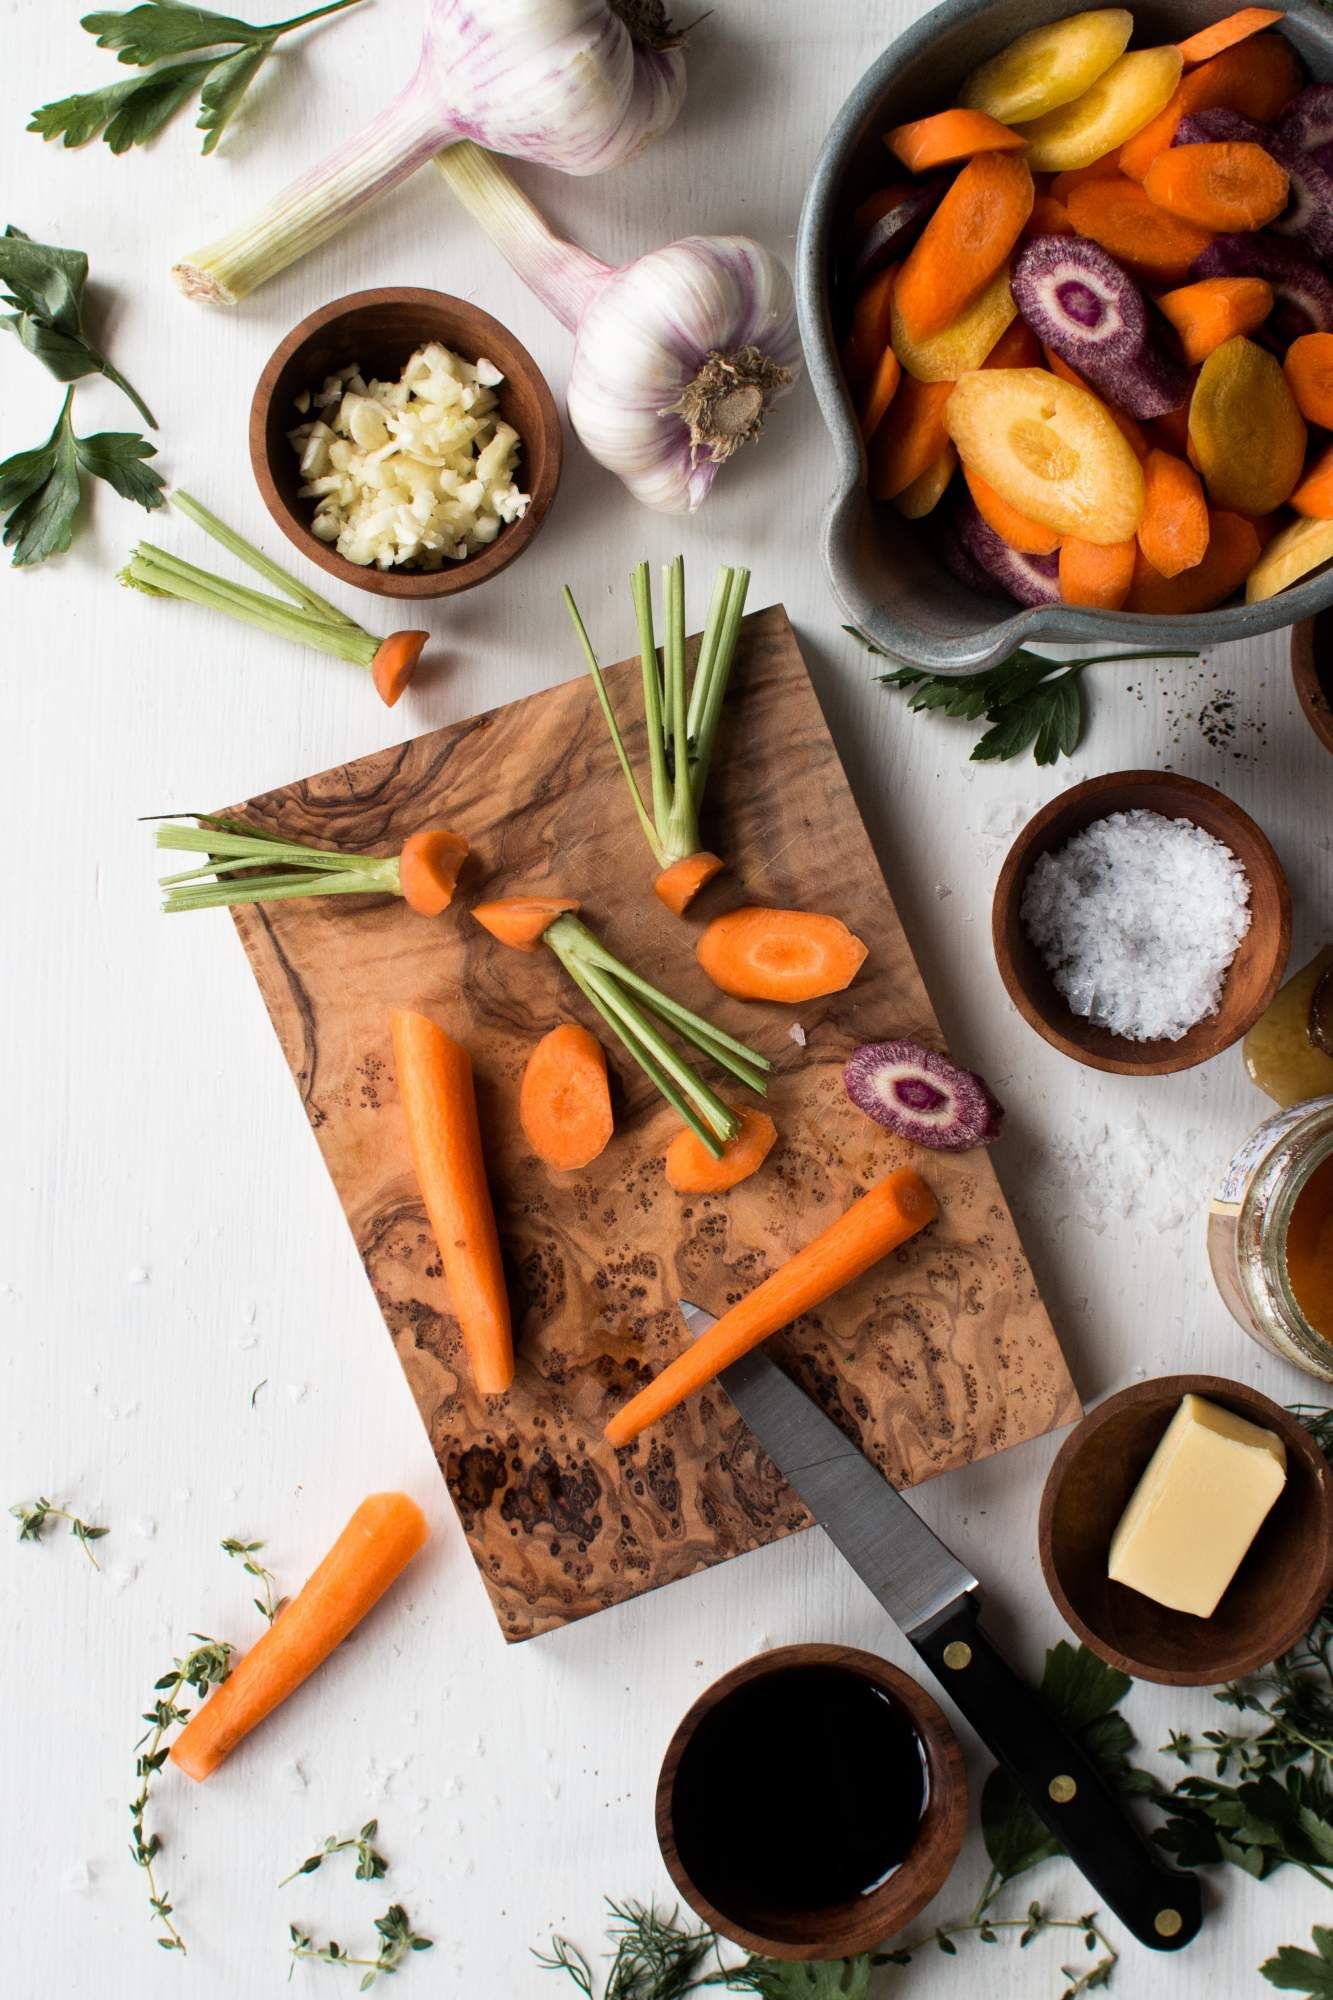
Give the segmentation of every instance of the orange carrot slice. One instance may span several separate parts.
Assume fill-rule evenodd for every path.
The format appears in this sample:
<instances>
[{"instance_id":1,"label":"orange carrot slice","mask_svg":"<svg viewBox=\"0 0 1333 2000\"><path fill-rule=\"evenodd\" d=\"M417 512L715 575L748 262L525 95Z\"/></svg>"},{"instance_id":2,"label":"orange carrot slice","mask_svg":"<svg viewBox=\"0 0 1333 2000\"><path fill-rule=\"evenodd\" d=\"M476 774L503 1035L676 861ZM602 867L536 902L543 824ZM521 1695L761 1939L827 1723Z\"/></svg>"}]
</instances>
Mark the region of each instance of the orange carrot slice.
<instances>
[{"instance_id":1,"label":"orange carrot slice","mask_svg":"<svg viewBox=\"0 0 1333 2000\"><path fill-rule=\"evenodd\" d=\"M1025 239L1043 235L1071 235L1077 233L1066 205L1050 195L1038 194L1035 198L1032 211L1023 233Z\"/></svg>"},{"instance_id":2,"label":"orange carrot slice","mask_svg":"<svg viewBox=\"0 0 1333 2000\"><path fill-rule=\"evenodd\" d=\"M1203 561L1171 578L1162 576L1139 549L1127 609L1154 615L1189 615L1217 607L1242 585L1260 555L1260 537L1252 522L1235 513L1215 512L1210 515L1210 537Z\"/></svg>"},{"instance_id":3,"label":"orange carrot slice","mask_svg":"<svg viewBox=\"0 0 1333 2000\"><path fill-rule=\"evenodd\" d=\"M413 677L423 649L430 635L425 631L399 631L382 640L370 664L374 686L385 704L393 707Z\"/></svg>"},{"instance_id":4,"label":"orange carrot slice","mask_svg":"<svg viewBox=\"0 0 1333 2000\"><path fill-rule=\"evenodd\" d=\"M1153 205L1188 224L1220 233L1259 230L1277 217L1288 204L1288 174L1264 147L1246 141L1204 143L1170 148L1151 162L1141 188Z\"/></svg>"},{"instance_id":5,"label":"orange carrot slice","mask_svg":"<svg viewBox=\"0 0 1333 2000\"><path fill-rule=\"evenodd\" d=\"M404 1009L394 1009L390 1017L398 1086L420 1192L439 1249L454 1314L458 1322L477 1389L484 1395L502 1395L510 1386L514 1373L510 1312L494 1212L487 1182L471 1064L467 1051L426 1016Z\"/></svg>"},{"instance_id":6,"label":"orange carrot slice","mask_svg":"<svg viewBox=\"0 0 1333 2000\"><path fill-rule=\"evenodd\" d=\"M700 937L696 953L701 968L720 990L742 999L796 1002L821 997L848 987L867 955L867 948L839 919L814 912L745 906L712 920Z\"/></svg>"},{"instance_id":7,"label":"orange carrot slice","mask_svg":"<svg viewBox=\"0 0 1333 2000\"><path fill-rule=\"evenodd\" d=\"M1302 416L1310 423L1323 428L1333 428L1333 333L1315 332L1298 337L1288 349L1283 363L1289 386Z\"/></svg>"},{"instance_id":8,"label":"orange carrot slice","mask_svg":"<svg viewBox=\"0 0 1333 2000\"><path fill-rule=\"evenodd\" d=\"M738 1108L742 1126L734 1138L725 1142L721 1158L714 1158L691 1129L683 1128L670 1143L665 1154L665 1174L668 1184L679 1193L711 1193L729 1190L754 1174L765 1160L777 1139L777 1128L768 1113L748 1107Z\"/></svg>"},{"instance_id":9,"label":"orange carrot slice","mask_svg":"<svg viewBox=\"0 0 1333 2000\"><path fill-rule=\"evenodd\" d=\"M885 135L885 143L910 171L918 173L967 159L978 153L1022 151L1028 142L1018 133L984 112L965 109L951 109L899 125Z\"/></svg>"},{"instance_id":10,"label":"orange carrot slice","mask_svg":"<svg viewBox=\"0 0 1333 2000\"><path fill-rule=\"evenodd\" d=\"M1204 62L1282 20L1284 15L1282 10L1271 10L1256 6L1246 6L1178 43L1177 47L1187 66Z\"/></svg>"},{"instance_id":11,"label":"orange carrot slice","mask_svg":"<svg viewBox=\"0 0 1333 2000\"><path fill-rule=\"evenodd\" d=\"M1178 333L1187 362L1200 364L1210 353L1236 335L1247 335L1262 325L1273 308L1273 288L1263 279L1250 277L1220 277L1201 280L1161 294L1156 304Z\"/></svg>"},{"instance_id":12,"label":"orange carrot slice","mask_svg":"<svg viewBox=\"0 0 1333 2000\"><path fill-rule=\"evenodd\" d=\"M674 915L681 916L702 888L726 867L725 862L715 854L703 850L673 863L658 873L653 884L655 894Z\"/></svg>"},{"instance_id":13,"label":"orange carrot slice","mask_svg":"<svg viewBox=\"0 0 1333 2000\"><path fill-rule=\"evenodd\" d=\"M727 1312L614 1415L603 1433L617 1449L631 1443L645 1428L661 1420L725 1368L780 1329L854 1281L936 1218L939 1206L930 1187L911 1168L901 1168L879 1180L813 1240Z\"/></svg>"},{"instance_id":14,"label":"orange carrot slice","mask_svg":"<svg viewBox=\"0 0 1333 2000\"><path fill-rule=\"evenodd\" d=\"M1291 496L1289 504L1298 515L1310 518L1333 519L1333 445L1329 445L1309 469Z\"/></svg>"},{"instance_id":15,"label":"orange carrot slice","mask_svg":"<svg viewBox=\"0 0 1333 2000\"><path fill-rule=\"evenodd\" d=\"M901 373L900 363L891 345L886 345L874 369L859 415L860 426L863 439L870 440L889 409L899 385Z\"/></svg>"},{"instance_id":16,"label":"orange carrot slice","mask_svg":"<svg viewBox=\"0 0 1333 2000\"><path fill-rule=\"evenodd\" d=\"M941 457L949 442L942 415L954 387L952 382L921 382L910 376L903 376L884 420L878 427L871 444L869 490L876 500L893 500Z\"/></svg>"},{"instance_id":17,"label":"orange carrot slice","mask_svg":"<svg viewBox=\"0 0 1333 2000\"><path fill-rule=\"evenodd\" d=\"M570 1172L585 1167L600 1155L612 1136L614 1128L605 1054L599 1041L585 1028L576 1024L561 1024L542 1037L527 1060L520 1089L519 1116L524 1133L537 1156L554 1169Z\"/></svg>"},{"instance_id":18,"label":"orange carrot slice","mask_svg":"<svg viewBox=\"0 0 1333 2000\"><path fill-rule=\"evenodd\" d=\"M1068 605L1112 611L1120 609L1127 599L1133 576L1137 543L1132 539L1118 544L1098 545L1069 535L1060 546L1058 577L1061 601Z\"/></svg>"},{"instance_id":19,"label":"orange carrot slice","mask_svg":"<svg viewBox=\"0 0 1333 2000\"><path fill-rule=\"evenodd\" d=\"M1119 149L1114 149L1083 167L1065 170L1053 177L1047 193L1066 207L1072 190L1090 181L1116 177L1120 174Z\"/></svg>"},{"instance_id":20,"label":"orange carrot slice","mask_svg":"<svg viewBox=\"0 0 1333 2000\"><path fill-rule=\"evenodd\" d=\"M1213 108L1230 108L1262 123L1272 122L1301 84L1300 68L1293 49L1281 36L1263 36L1246 46L1235 46L1186 73L1165 108L1119 149L1120 171L1141 182L1153 160L1170 147L1182 116Z\"/></svg>"},{"instance_id":21,"label":"orange carrot slice","mask_svg":"<svg viewBox=\"0 0 1333 2000\"><path fill-rule=\"evenodd\" d=\"M470 850L468 842L462 835L443 829L430 829L411 835L404 843L399 856L399 878L402 895L411 909L424 916L437 916L451 903L461 867Z\"/></svg>"},{"instance_id":22,"label":"orange carrot slice","mask_svg":"<svg viewBox=\"0 0 1333 2000\"><path fill-rule=\"evenodd\" d=\"M532 897L515 897L491 901L473 906L472 915L500 942L520 950L535 951L540 948L542 937L556 917L566 912L575 913L580 907L578 902L564 899Z\"/></svg>"},{"instance_id":23,"label":"orange carrot slice","mask_svg":"<svg viewBox=\"0 0 1333 2000\"><path fill-rule=\"evenodd\" d=\"M1153 448L1144 463L1145 505L1136 540L1148 562L1164 577L1171 578L1200 564L1207 552L1210 535L1209 513L1200 478L1183 458Z\"/></svg>"},{"instance_id":24,"label":"orange carrot slice","mask_svg":"<svg viewBox=\"0 0 1333 2000\"><path fill-rule=\"evenodd\" d=\"M429 1537L428 1525L418 1504L402 1492L383 1492L365 1499L307 1582L208 1700L189 1720L171 1748L171 1762L197 1782L210 1776L247 1734L291 1694L323 1663L388 1589Z\"/></svg>"},{"instance_id":25,"label":"orange carrot slice","mask_svg":"<svg viewBox=\"0 0 1333 2000\"><path fill-rule=\"evenodd\" d=\"M923 340L950 325L990 282L1007 258L1031 212L1035 193L1031 174L1020 154L987 152L968 160L946 193L901 267L894 296L908 333L915 340Z\"/></svg>"},{"instance_id":26,"label":"orange carrot slice","mask_svg":"<svg viewBox=\"0 0 1333 2000\"><path fill-rule=\"evenodd\" d=\"M1153 286L1179 283L1212 240L1208 231L1155 205L1145 188L1125 176L1090 181L1070 194L1067 211L1076 231L1099 245L1134 274ZM1181 147L1179 154L1199 149Z\"/></svg>"},{"instance_id":27,"label":"orange carrot slice","mask_svg":"<svg viewBox=\"0 0 1333 2000\"><path fill-rule=\"evenodd\" d=\"M1039 366L1041 359L1040 343L1026 321L1018 316L1000 337L982 364L984 368L1026 368Z\"/></svg>"},{"instance_id":28,"label":"orange carrot slice","mask_svg":"<svg viewBox=\"0 0 1333 2000\"><path fill-rule=\"evenodd\" d=\"M1052 553L1060 546L1061 537L1059 533L1031 520L1008 502L976 472L964 465L964 475L976 507L983 518L1008 545L1027 554L1044 555Z\"/></svg>"},{"instance_id":29,"label":"orange carrot slice","mask_svg":"<svg viewBox=\"0 0 1333 2000\"><path fill-rule=\"evenodd\" d=\"M844 361L852 387L859 392L868 386L881 356L890 341L893 290L899 267L893 263L872 277L858 294L853 310L850 334L844 350Z\"/></svg>"}]
</instances>

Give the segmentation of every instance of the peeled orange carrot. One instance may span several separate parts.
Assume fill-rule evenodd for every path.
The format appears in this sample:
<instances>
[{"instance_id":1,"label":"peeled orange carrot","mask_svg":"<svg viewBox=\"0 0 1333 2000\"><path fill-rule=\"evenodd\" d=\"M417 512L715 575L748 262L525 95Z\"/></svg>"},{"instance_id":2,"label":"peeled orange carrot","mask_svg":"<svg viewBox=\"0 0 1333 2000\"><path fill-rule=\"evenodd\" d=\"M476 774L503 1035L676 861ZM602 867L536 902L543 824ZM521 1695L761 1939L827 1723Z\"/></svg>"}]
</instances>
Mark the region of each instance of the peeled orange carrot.
<instances>
[{"instance_id":1,"label":"peeled orange carrot","mask_svg":"<svg viewBox=\"0 0 1333 2000\"><path fill-rule=\"evenodd\" d=\"M1333 333L1315 332L1299 336L1288 349L1283 364L1289 386L1302 416L1307 422L1326 429L1333 428Z\"/></svg>"},{"instance_id":2,"label":"peeled orange carrot","mask_svg":"<svg viewBox=\"0 0 1333 2000\"><path fill-rule=\"evenodd\" d=\"M1060 546L1061 537L1058 532L1030 519L1009 503L975 471L965 467L964 475L973 499L982 518L1007 544L1023 553L1038 555L1050 555Z\"/></svg>"},{"instance_id":3,"label":"peeled orange carrot","mask_svg":"<svg viewBox=\"0 0 1333 2000\"><path fill-rule=\"evenodd\" d=\"M1228 49L1184 74L1166 108L1119 148L1120 171L1141 182L1153 160L1170 147L1182 116L1213 108L1233 109L1261 123L1270 123L1300 87L1300 68L1293 50L1283 37L1271 35Z\"/></svg>"},{"instance_id":4,"label":"peeled orange carrot","mask_svg":"<svg viewBox=\"0 0 1333 2000\"><path fill-rule=\"evenodd\" d=\"M1041 347L1027 321L1018 316L997 341L982 363L983 368L1028 368L1040 365Z\"/></svg>"},{"instance_id":5,"label":"peeled orange carrot","mask_svg":"<svg viewBox=\"0 0 1333 2000\"><path fill-rule=\"evenodd\" d=\"M559 1171L574 1171L589 1165L606 1148L614 1128L605 1054L596 1037L579 1024L565 1023L551 1030L536 1044L525 1066L519 1097L519 1121L532 1149L546 1164Z\"/></svg>"},{"instance_id":6,"label":"peeled orange carrot","mask_svg":"<svg viewBox=\"0 0 1333 2000\"><path fill-rule=\"evenodd\" d=\"M400 1491L371 1494L356 1510L341 1535L296 1596L280 1610L275 1621L186 1724L170 1750L171 1762L197 1782L209 1777L246 1735L315 1671L384 1594L428 1538L428 1525L418 1504Z\"/></svg>"},{"instance_id":7,"label":"peeled orange carrot","mask_svg":"<svg viewBox=\"0 0 1333 2000\"><path fill-rule=\"evenodd\" d=\"M1164 577L1171 578L1200 564L1206 555L1210 536L1209 514L1201 482L1195 470L1181 458L1154 448L1144 462L1145 505L1136 540L1148 562Z\"/></svg>"},{"instance_id":8,"label":"peeled orange carrot","mask_svg":"<svg viewBox=\"0 0 1333 2000\"><path fill-rule=\"evenodd\" d=\"M1098 244L1134 274L1153 286L1179 284L1212 240L1209 231L1158 207L1144 186L1123 176L1092 180L1072 192L1066 207L1075 231ZM1177 148L1172 157L1200 148Z\"/></svg>"},{"instance_id":9,"label":"peeled orange carrot","mask_svg":"<svg viewBox=\"0 0 1333 2000\"><path fill-rule=\"evenodd\" d=\"M727 1191L756 1173L777 1140L777 1128L768 1113L746 1106L737 1111L742 1124L738 1133L724 1144L721 1156L715 1159L689 1127L683 1128L670 1143L665 1154L665 1174L668 1184L679 1193L707 1193Z\"/></svg>"},{"instance_id":10,"label":"peeled orange carrot","mask_svg":"<svg viewBox=\"0 0 1333 2000\"><path fill-rule=\"evenodd\" d=\"M873 370L859 410L859 420L863 439L870 441L891 405L900 382L901 365L892 345L886 344Z\"/></svg>"},{"instance_id":11,"label":"peeled orange carrot","mask_svg":"<svg viewBox=\"0 0 1333 2000\"><path fill-rule=\"evenodd\" d=\"M1099 545L1070 536L1061 541L1058 578L1061 601L1068 605L1114 611L1122 608L1128 596L1134 572L1137 543L1132 539L1117 544Z\"/></svg>"},{"instance_id":12,"label":"peeled orange carrot","mask_svg":"<svg viewBox=\"0 0 1333 2000\"><path fill-rule=\"evenodd\" d=\"M445 829L432 829L410 835L404 843L399 856L399 878L402 895L411 909L425 916L439 915L451 902L461 867L469 852L469 844L463 836Z\"/></svg>"},{"instance_id":13,"label":"peeled orange carrot","mask_svg":"<svg viewBox=\"0 0 1333 2000\"><path fill-rule=\"evenodd\" d=\"M1284 19L1283 11L1247 5L1176 44L1186 65L1194 65L1207 60Z\"/></svg>"},{"instance_id":14,"label":"peeled orange carrot","mask_svg":"<svg viewBox=\"0 0 1333 2000\"><path fill-rule=\"evenodd\" d=\"M394 706L414 675L422 651L430 635L424 631L399 631L388 636L380 644L371 662L372 683L387 706Z\"/></svg>"},{"instance_id":15,"label":"peeled orange carrot","mask_svg":"<svg viewBox=\"0 0 1333 2000\"><path fill-rule=\"evenodd\" d=\"M1231 337L1253 333L1267 318L1273 307L1273 288L1262 278L1242 277L1216 277L1201 280L1164 293L1157 299L1158 308L1176 329L1187 362L1198 364Z\"/></svg>"},{"instance_id":16,"label":"peeled orange carrot","mask_svg":"<svg viewBox=\"0 0 1333 2000\"><path fill-rule=\"evenodd\" d=\"M1034 196L1032 177L1020 154L987 152L970 159L949 188L901 267L895 290L896 303L912 338L921 340L944 329L978 296L1006 260L1031 212Z\"/></svg>"},{"instance_id":17,"label":"peeled orange carrot","mask_svg":"<svg viewBox=\"0 0 1333 2000\"><path fill-rule=\"evenodd\" d=\"M746 906L714 919L699 938L696 955L703 970L719 989L738 998L793 1003L824 996L847 988L867 956L867 947L837 918L813 912Z\"/></svg>"},{"instance_id":18,"label":"peeled orange carrot","mask_svg":"<svg viewBox=\"0 0 1333 2000\"><path fill-rule=\"evenodd\" d=\"M1333 519L1333 445L1329 445L1306 473L1302 480L1290 497L1290 505L1297 514L1308 518Z\"/></svg>"},{"instance_id":19,"label":"peeled orange carrot","mask_svg":"<svg viewBox=\"0 0 1333 2000\"><path fill-rule=\"evenodd\" d=\"M655 894L674 915L681 916L702 888L725 868L725 862L715 854L702 850L669 865L658 873L653 884Z\"/></svg>"},{"instance_id":20,"label":"peeled orange carrot","mask_svg":"<svg viewBox=\"0 0 1333 2000\"><path fill-rule=\"evenodd\" d=\"M936 1218L939 1206L930 1187L911 1168L901 1168L880 1179L821 1233L727 1312L609 1419L603 1435L617 1448L630 1444L645 1428L661 1420L725 1368L784 1326L820 1304L860 1276Z\"/></svg>"},{"instance_id":21,"label":"peeled orange carrot","mask_svg":"<svg viewBox=\"0 0 1333 2000\"><path fill-rule=\"evenodd\" d=\"M978 153L1021 151L1027 143L1021 135L983 111L951 109L900 125L885 135L885 144L910 171L918 173L969 158Z\"/></svg>"},{"instance_id":22,"label":"peeled orange carrot","mask_svg":"<svg viewBox=\"0 0 1333 2000\"><path fill-rule=\"evenodd\" d=\"M1076 233L1067 206L1050 195L1038 194L1035 199L1030 217L1024 231L1025 239L1041 235L1068 235Z\"/></svg>"},{"instance_id":23,"label":"peeled orange carrot","mask_svg":"<svg viewBox=\"0 0 1333 2000\"><path fill-rule=\"evenodd\" d=\"M853 305L851 329L844 353L844 361L852 387L859 392L866 388L890 339L892 297L899 266L892 263L866 282Z\"/></svg>"},{"instance_id":24,"label":"peeled orange carrot","mask_svg":"<svg viewBox=\"0 0 1333 2000\"><path fill-rule=\"evenodd\" d=\"M514 897L475 905L471 914L499 941L519 950L534 951L539 950L543 934L560 914L577 912L580 906L576 901L551 898Z\"/></svg>"},{"instance_id":25,"label":"peeled orange carrot","mask_svg":"<svg viewBox=\"0 0 1333 2000\"><path fill-rule=\"evenodd\" d=\"M1141 190L1159 210L1208 232L1241 232L1261 229L1276 218L1288 204L1288 174L1264 147L1246 140L1172 146L1150 163Z\"/></svg>"},{"instance_id":26,"label":"peeled orange carrot","mask_svg":"<svg viewBox=\"0 0 1333 2000\"><path fill-rule=\"evenodd\" d=\"M1238 514L1214 511L1210 517L1210 537L1203 561L1169 579L1160 574L1139 549L1127 609L1154 615L1189 615L1217 607L1242 586L1260 556L1260 538L1253 524Z\"/></svg>"},{"instance_id":27,"label":"peeled orange carrot","mask_svg":"<svg viewBox=\"0 0 1333 2000\"><path fill-rule=\"evenodd\" d=\"M876 430L870 449L869 491L876 500L894 500L948 449L949 441L944 425L944 410L953 388L952 382L923 382L909 375L902 377L887 414Z\"/></svg>"}]
</instances>

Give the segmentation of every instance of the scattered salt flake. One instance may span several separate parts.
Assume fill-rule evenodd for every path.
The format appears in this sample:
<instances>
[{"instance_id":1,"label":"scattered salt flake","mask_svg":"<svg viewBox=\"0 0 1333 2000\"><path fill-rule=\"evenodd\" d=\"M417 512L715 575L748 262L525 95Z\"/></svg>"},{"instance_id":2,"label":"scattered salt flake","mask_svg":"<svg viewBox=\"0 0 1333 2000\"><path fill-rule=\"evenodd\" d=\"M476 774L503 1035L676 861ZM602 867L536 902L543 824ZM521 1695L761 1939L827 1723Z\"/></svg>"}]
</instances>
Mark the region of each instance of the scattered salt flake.
<instances>
[{"instance_id":1,"label":"scattered salt flake","mask_svg":"<svg viewBox=\"0 0 1333 2000\"><path fill-rule=\"evenodd\" d=\"M1051 1186L1043 1198L1043 1211L1056 1215L1059 1201L1072 1199L1077 1215L1099 1235L1114 1221L1142 1221L1161 1236L1195 1220L1207 1203L1210 1151L1196 1128L1176 1129L1174 1146L1140 1111L1132 1122L1120 1122L1113 1128L1103 1117L1077 1113L1067 1131L1054 1141L1050 1154Z\"/></svg>"},{"instance_id":2,"label":"scattered salt flake","mask_svg":"<svg viewBox=\"0 0 1333 2000\"><path fill-rule=\"evenodd\" d=\"M141 1286L148 1283L150 1275L149 1270L142 1266L130 1267L125 1281L132 1286Z\"/></svg>"},{"instance_id":3,"label":"scattered salt flake","mask_svg":"<svg viewBox=\"0 0 1333 2000\"><path fill-rule=\"evenodd\" d=\"M798 1022L791 1025L789 1029L789 1039L798 1046L803 1048L807 1046L807 1037L803 1026Z\"/></svg>"},{"instance_id":4,"label":"scattered salt flake","mask_svg":"<svg viewBox=\"0 0 1333 2000\"><path fill-rule=\"evenodd\" d=\"M306 1400L309 1393L308 1383L288 1383L287 1388L287 1393L292 1404L299 1404Z\"/></svg>"},{"instance_id":5,"label":"scattered salt flake","mask_svg":"<svg viewBox=\"0 0 1333 2000\"><path fill-rule=\"evenodd\" d=\"M65 1888L76 1894L85 1895L91 1892L96 1880L96 1872L92 1863L83 1857L73 1863L65 1872L63 1879Z\"/></svg>"},{"instance_id":6,"label":"scattered salt flake","mask_svg":"<svg viewBox=\"0 0 1333 2000\"><path fill-rule=\"evenodd\" d=\"M1226 846L1190 820L1137 809L1094 822L1054 852L1040 856L1029 873L1020 905L1023 924L1072 1012L1132 1041L1175 1040L1217 1010L1225 975L1250 924L1249 883L1242 866Z\"/></svg>"},{"instance_id":7,"label":"scattered salt flake","mask_svg":"<svg viewBox=\"0 0 1333 2000\"><path fill-rule=\"evenodd\" d=\"M149 1517L140 1517L133 1522L132 1531L139 1538L146 1541L154 1539L157 1535L158 1525L156 1519Z\"/></svg>"},{"instance_id":8,"label":"scattered salt flake","mask_svg":"<svg viewBox=\"0 0 1333 2000\"><path fill-rule=\"evenodd\" d=\"M309 1779L299 1759L290 1759L279 1767L279 1780L285 1792L294 1795L299 1795L309 1786Z\"/></svg>"}]
</instances>

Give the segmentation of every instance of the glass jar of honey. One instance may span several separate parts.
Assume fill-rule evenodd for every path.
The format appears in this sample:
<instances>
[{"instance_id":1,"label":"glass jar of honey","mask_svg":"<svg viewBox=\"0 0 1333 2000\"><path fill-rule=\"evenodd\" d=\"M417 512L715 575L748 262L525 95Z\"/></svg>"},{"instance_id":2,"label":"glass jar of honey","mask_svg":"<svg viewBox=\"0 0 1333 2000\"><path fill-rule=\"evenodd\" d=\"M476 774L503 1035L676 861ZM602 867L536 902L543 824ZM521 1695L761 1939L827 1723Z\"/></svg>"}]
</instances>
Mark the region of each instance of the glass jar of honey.
<instances>
[{"instance_id":1,"label":"glass jar of honey","mask_svg":"<svg viewBox=\"0 0 1333 2000\"><path fill-rule=\"evenodd\" d=\"M1325 1096L1281 1110L1253 1133L1228 1166L1212 1201L1208 1226L1208 1250L1215 1280L1232 1315L1261 1345L1312 1374L1333 1382L1333 1096Z\"/></svg>"}]
</instances>

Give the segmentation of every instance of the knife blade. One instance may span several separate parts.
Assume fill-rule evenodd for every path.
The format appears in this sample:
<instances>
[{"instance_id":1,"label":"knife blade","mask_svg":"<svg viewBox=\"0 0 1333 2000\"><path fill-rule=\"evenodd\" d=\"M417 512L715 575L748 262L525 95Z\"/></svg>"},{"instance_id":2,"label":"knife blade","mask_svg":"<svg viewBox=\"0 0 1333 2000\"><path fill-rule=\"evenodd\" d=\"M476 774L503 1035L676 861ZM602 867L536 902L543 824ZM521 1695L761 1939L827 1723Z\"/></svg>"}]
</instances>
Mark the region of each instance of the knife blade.
<instances>
[{"instance_id":1,"label":"knife blade","mask_svg":"<svg viewBox=\"0 0 1333 2000\"><path fill-rule=\"evenodd\" d=\"M1096 1766L1045 1700L1013 1672L980 1626L980 1583L822 1409L758 1348L721 1371L720 1382L756 1439L838 1549L900 1629L1101 1897L1142 1943L1156 1950L1179 1950L1196 1935L1203 1921L1198 1879L1166 1866L1144 1840ZM678 1308L694 1336L713 1326L715 1317L683 1299Z\"/></svg>"}]
</instances>

